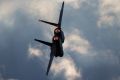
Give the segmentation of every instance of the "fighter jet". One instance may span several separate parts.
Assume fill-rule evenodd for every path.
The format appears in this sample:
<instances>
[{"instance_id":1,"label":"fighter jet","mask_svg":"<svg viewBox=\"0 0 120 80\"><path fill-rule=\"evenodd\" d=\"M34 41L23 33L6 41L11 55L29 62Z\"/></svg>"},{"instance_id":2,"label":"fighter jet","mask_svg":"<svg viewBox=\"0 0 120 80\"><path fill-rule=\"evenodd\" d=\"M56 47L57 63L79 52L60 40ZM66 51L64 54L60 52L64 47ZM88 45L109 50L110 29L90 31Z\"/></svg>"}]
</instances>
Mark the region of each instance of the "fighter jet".
<instances>
[{"instance_id":1,"label":"fighter jet","mask_svg":"<svg viewBox=\"0 0 120 80\"><path fill-rule=\"evenodd\" d=\"M58 23L54 23L42 20L39 20L39 21L52 25L56 27L54 31L54 35L52 39L52 43L41 40L35 39L35 41L39 42L48 46L49 46L51 50L49 63L47 69L46 75L48 75L52 62L54 57L63 57L64 51L63 53L63 48L62 44L63 44L65 39L64 34L61 28L62 17L63 15L64 3L63 1L62 6L60 12L59 19Z\"/></svg>"}]
</instances>

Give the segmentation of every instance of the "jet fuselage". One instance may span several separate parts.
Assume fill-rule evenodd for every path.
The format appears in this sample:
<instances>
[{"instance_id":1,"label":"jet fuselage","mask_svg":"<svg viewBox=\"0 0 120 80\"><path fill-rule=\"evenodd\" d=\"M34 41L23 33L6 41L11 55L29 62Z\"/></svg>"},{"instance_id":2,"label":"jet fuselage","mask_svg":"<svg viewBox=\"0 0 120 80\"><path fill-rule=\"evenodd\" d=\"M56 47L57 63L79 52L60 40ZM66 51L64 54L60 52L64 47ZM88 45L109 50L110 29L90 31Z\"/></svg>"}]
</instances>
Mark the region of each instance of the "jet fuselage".
<instances>
[{"instance_id":1,"label":"jet fuselage","mask_svg":"<svg viewBox=\"0 0 120 80\"><path fill-rule=\"evenodd\" d=\"M61 28L56 28L54 31L54 35L52 41L53 45L51 46L54 48L52 48L54 52L55 57L60 56L58 57L62 57L64 53L63 51L63 47L62 44L63 44L65 39L63 31L62 32Z\"/></svg>"}]
</instances>

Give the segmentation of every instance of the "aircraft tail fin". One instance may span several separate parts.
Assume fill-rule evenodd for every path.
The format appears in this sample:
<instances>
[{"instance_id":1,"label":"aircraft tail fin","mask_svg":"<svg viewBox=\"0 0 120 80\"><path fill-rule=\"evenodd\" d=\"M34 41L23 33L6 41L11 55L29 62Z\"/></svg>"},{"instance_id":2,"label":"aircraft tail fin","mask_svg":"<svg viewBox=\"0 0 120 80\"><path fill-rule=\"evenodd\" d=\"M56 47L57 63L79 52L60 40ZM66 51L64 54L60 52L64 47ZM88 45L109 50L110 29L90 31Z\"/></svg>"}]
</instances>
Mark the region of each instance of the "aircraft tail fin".
<instances>
[{"instance_id":1,"label":"aircraft tail fin","mask_svg":"<svg viewBox=\"0 0 120 80\"><path fill-rule=\"evenodd\" d=\"M48 75L50 69L54 56L51 52L49 63L47 69L46 75Z\"/></svg>"},{"instance_id":2,"label":"aircraft tail fin","mask_svg":"<svg viewBox=\"0 0 120 80\"><path fill-rule=\"evenodd\" d=\"M58 24L46 21L42 20L39 20L39 21L52 25L57 27L58 25Z\"/></svg>"},{"instance_id":3,"label":"aircraft tail fin","mask_svg":"<svg viewBox=\"0 0 120 80\"><path fill-rule=\"evenodd\" d=\"M42 40L34 39L36 41L44 44L51 47L52 43L43 41Z\"/></svg>"},{"instance_id":4,"label":"aircraft tail fin","mask_svg":"<svg viewBox=\"0 0 120 80\"><path fill-rule=\"evenodd\" d=\"M61 27L62 19L64 6L64 1L63 1L60 13L59 18L59 23L58 21L59 27Z\"/></svg>"},{"instance_id":5,"label":"aircraft tail fin","mask_svg":"<svg viewBox=\"0 0 120 80\"><path fill-rule=\"evenodd\" d=\"M54 23L42 20L39 20L39 21L52 25L56 27L61 27L62 19L64 6L64 2L63 0L62 6L60 12L59 19L58 23Z\"/></svg>"}]
</instances>

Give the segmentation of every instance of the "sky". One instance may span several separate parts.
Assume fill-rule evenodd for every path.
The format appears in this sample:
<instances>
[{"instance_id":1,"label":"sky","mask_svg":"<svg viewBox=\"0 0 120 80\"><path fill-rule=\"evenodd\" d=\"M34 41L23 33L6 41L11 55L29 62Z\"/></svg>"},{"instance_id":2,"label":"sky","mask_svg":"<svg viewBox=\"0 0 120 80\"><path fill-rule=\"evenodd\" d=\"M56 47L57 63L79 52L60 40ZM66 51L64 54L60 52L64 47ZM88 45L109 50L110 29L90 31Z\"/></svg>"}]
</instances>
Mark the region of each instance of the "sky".
<instances>
[{"instance_id":1,"label":"sky","mask_svg":"<svg viewBox=\"0 0 120 80\"><path fill-rule=\"evenodd\" d=\"M34 41L34 37L35 38L51 42L51 41L55 27L37 21L41 19L53 22L58 22L59 13L63 0L0 0L0 80L8 79L9 80L120 80L120 41L120 13L120 0L65 0L65 5L62 23L62 28L64 32L65 36L65 41L63 45L64 49L64 57L60 58L54 58L53 65L52 63L51 69L48 76L45 75L49 59L50 51L49 47Z\"/></svg>"}]
</instances>

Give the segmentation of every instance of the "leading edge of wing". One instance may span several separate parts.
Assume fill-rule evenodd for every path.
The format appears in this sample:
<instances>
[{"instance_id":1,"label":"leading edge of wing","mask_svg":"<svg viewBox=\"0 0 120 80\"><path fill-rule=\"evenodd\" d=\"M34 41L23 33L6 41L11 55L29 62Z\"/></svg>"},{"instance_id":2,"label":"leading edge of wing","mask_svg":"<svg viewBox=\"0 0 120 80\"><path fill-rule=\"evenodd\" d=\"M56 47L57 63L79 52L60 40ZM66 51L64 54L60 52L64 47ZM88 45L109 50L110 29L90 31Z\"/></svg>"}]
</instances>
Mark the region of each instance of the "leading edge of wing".
<instances>
[{"instance_id":1,"label":"leading edge of wing","mask_svg":"<svg viewBox=\"0 0 120 80\"><path fill-rule=\"evenodd\" d=\"M54 56L51 52L51 54L49 62L47 69L46 75L48 75L50 69Z\"/></svg>"},{"instance_id":2,"label":"leading edge of wing","mask_svg":"<svg viewBox=\"0 0 120 80\"><path fill-rule=\"evenodd\" d=\"M46 45L51 47L52 43L40 40L36 39L33 39L36 41Z\"/></svg>"},{"instance_id":3,"label":"leading edge of wing","mask_svg":"<svg viewBox=\"0 0 120 80\"><path fill-rule=\"evenodd\" d=\"M58 26L58 24L46 21L42 20L38 20L40 21L50 25L52 25L56 27Z\"/></svg>"},{"instance_id":4,"label":"leading edge of wing","mask_svg":"<svg viewBox=\"0 0 120 80\"><path fill-rule=\"evenodd\" d=\"M59 23L58 21L59 27L61 27L62 20L63 14L64 5L64 1L63 1L60 13L59 18Z\"/></svg>"}]
</instances>

